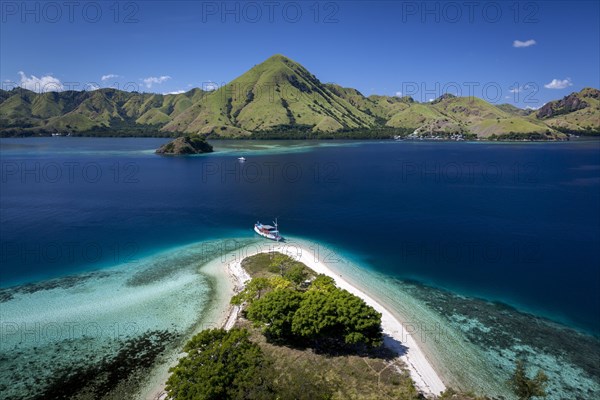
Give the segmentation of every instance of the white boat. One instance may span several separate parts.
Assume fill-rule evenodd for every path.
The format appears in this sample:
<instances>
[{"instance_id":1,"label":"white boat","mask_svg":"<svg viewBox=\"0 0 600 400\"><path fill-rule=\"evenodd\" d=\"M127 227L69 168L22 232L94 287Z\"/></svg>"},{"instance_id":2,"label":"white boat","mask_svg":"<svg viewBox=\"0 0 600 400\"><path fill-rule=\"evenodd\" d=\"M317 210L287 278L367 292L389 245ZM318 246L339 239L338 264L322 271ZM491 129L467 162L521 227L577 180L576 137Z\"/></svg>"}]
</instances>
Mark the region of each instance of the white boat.
<instances>
[{"instance_id":1,"label":"white boat","mask_svg":"<svg viewBox=\"0 0 600 400\"><path fill-rule=\"evenodd\" d=\"M246 160L246 158L244 157L240 157L239 156L238 161L243 162L247 161Z\"/></svg>"},{"instance_id":2,"label":"white boat","mask_svg":"<svg viewBox=\"0 0 600 400\"><path fill-rule=\"evenodd\" d=\"M277 218L274 222L274 226L269 225L265 225L259 222L254 225L254 231L261 236L271 240L279 241L283 239L279 232L278 227Z\"/></svg>"}]
</instances>

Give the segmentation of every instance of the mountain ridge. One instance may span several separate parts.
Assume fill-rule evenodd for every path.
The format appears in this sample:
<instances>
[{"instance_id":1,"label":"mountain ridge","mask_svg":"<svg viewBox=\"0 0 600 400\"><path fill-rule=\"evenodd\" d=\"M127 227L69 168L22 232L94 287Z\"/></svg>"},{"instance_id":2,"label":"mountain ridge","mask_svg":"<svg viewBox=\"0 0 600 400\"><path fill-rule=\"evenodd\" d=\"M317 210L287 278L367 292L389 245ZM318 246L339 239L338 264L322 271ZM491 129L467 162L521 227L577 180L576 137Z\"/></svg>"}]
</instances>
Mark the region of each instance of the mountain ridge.
<instances>
[{"instance_id":1,"label":"mountain ridge","mask_svg":"<svg viewBox=\"0 0 600 400\"><path fill-rule=\"evenodd\" d=\"M37 93L21 88L0 91L0 134L4 136L61 133L85 134L89 133L176 136L182 134L196 134L215 137L246 137L263 132L280 132L284 139L290 132L301 131L310 134L326 133L332 137L341 132L384 130L392 137L395 132L404 134L411 132L421 135L441 135L464 134L480 138L501 138L508 135L526 135L542 139L563 139L566 133L583 134L600 134L600 89L587 88L546 104L537 111L526 111L507 104L495 105L475 97L458 97L447 93L430 102L420 103L411 98L374 95L366 97L358 90L331 83L323 83L300 64L280 54L276 54L214 91L206 91L196 88L182 94L164 94L129 92L108 88L91 91L70 91Z\"/></svg>"}]
</instances>

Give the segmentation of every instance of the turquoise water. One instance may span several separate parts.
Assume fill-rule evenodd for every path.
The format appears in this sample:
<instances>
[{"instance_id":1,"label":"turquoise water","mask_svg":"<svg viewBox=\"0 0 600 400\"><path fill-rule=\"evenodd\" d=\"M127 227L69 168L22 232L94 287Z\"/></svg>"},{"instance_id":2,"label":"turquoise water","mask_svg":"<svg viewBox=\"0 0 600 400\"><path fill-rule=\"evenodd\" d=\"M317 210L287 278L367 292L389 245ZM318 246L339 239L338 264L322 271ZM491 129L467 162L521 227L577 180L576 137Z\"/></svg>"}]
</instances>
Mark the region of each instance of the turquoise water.
<instances>
[{"instance_id":1,"label":"turquoise water","mask_svg":"<svg viewBox=\"0 0 600 400\"><path fill-rule=\"evenodd\" d=\"M313 254L356 286L361 288L395 314L416 339L447 385L496 397L514 398L507 383L517 359L525 359L532 375L540 368L549 376L548 399L590 399L600 397L600 343L597 338L574 330L564 325L519 310L506 304L463 295L413 281L397 279L368 267L351 251L301 238L293 237L290 244L298 242L309 248Z\"/></svg>"},{"instance_id":2,"label":"turquoise water","mask_svg":"<svg viewBox=\"0 0 600 400\"><path fill-rule=\"evenodd\" d=\"M587 399L598 391L600 313L599 235L600 219L600 143L596 141L561 143L507 143L283 142L215 142L215 154L180 158L155 156L153 152L165 139L60 138L0 139L2 178L0 229L2 250L0 308L2 332L12 346L2 348L3 363L0 383L12 378L11 369L35 359L46 372L57 354L51 348L59 343L61 355L69 353L62 338L31 344L35 324L96 323L124 334L95 340L78 336L72 359L95 361L97 356L118 354L132 339L153 342L143 335L167 335L172 346L200 323L215 292L209 279L197 272L208 251L206 242L219 243L218 255L256 240L251 230L252 223L278 217L284 235L316 242L332 249L327 259L402 317L425 330L424 346L451 385L494 395L506 395L505 380L516 357L526 358L533 369L543 366L552 376L552 398L564 398L568 392ZM27 373L20 375L21 389L32 383ZM79 343L93 343L86 354ZM243 165L236 160L241 154L248 159ZM156 355L165 349L150 345ZM25 331L26 341L14 342ZM133 334L125 328L133 326L140 328Z\"/></svg>"},{"instance_id":3,"label":"turquoise water","mask_svg":"<svg viewBox=\"0 0 600 400\"><path fill-rule=\"evenodd\" d=\"M231 240L212 240L174 248L132 262L101 269L4 289L0 291L2 339L0 349L2 364L0 371L0 384L5 399L30 398L41 399L71 397L74 393L68 391L94 386L90 376L101 376L115 370L123 373L106 380L113 386L124 381L143 382L144 369L156 362L164 355L177 350L193 331L216 326L213 318L207 318L225 306L216 299L219 290L224 290L223 282L216 281L214 273L206 274L206 266L211 262L216 262L218 268L225 268L226 255L235 249L249 245L257 240L236 240L234 247ZM109 390L100 386L93 398L107 394ZM50 390L56 384L60 389L57 393ZM224 271L220 279L227 281Z\"/></svg>"}]
</instances>

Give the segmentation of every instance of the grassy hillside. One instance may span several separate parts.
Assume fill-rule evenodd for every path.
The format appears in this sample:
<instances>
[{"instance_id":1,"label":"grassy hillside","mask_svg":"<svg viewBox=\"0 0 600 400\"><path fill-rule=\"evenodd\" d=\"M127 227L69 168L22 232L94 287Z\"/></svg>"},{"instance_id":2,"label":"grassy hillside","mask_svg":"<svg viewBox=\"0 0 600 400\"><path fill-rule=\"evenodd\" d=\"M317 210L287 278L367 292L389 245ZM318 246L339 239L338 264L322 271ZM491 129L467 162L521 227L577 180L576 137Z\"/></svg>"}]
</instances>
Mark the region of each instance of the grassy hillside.
<instances>
[{"instance_id":1,"label":"grassy hillside","mask_svg":"<svg viewBox=\"0 0 600 400\"><path fill-rule=\"evenodd\" d=\"M426 104L414 103L408 103L405 108L392 115L385 125L395 127L404 127L414 129L416 129L422 126L435 121L444 120L444 115L437 110Z\"/></svg>"},{"instance_id":2,"label":"grassy hillside","mask_svg":"<svg viewBox=\"0 0 600 400\"><path fill-rule=\"evenodd\" d=\"M57 132L84 135L148 135L170 136L183 134L198 134L219 137L295 138L352 138L371 137L386 138L413 132L418 135L458 134L482 138L509 138L564 139L567 133L584 134L600 134L600 93L598 89L588 88L547 104L536 112L520 109L509 104L493 105L476 97L456 97L446 93L432 102L420 103L409 97L365 96L357 90L332 83L323 84L300 64L281 55L274 55L216 91L209 92L193 89L185 93L168 95L119 91L115 89L37 93L19 88L8 91L0 90L0 136L47 134Z\"/></svg>"},{"instance_id":3,"label":"grassy hillside","mask_svg":"<svg viewBox=\"0 0 600 400\"><path fill-rule=\"evenodd\" d=\"M94 91L73 91L37 93L24 89L19 88L9 91L0 91L0 133L30 134L59 132L64 133L82 133L111 131L117 134L132 131L136 132L151 131L159 132L160 128L201 99L205 93L199 89L194 89L186 93L175 95L148 94L122 91L114 89L101 89Z\"/></svg>"},{"instance_id":4,"label":"grassy hillside","mask_svg":"<svg viewBox=\"0 0 600 400\"><path fill-rule=\"evenodd\" d=\"M541 122L529 119L508 113L497 107L481 99L474 97L457 97L450 95L446 95L435 101L431 105L433 108L467 132L475 134L479 137L485 138L495 135L499 135L511 133L530 134L544 134L548 132L549 136L558 138L563 135L547 126Z\"/></svg>"},{"instance_id":5,"label":"grassy hillside","mask_svg":"<svg viewBox=\"0 0 600 400\"><path fill-rule=\"evenodd\" d=\"M309 125L316 131L328 132L351 128L368 128L376 125L373 117L364 113L321 83L318 79L299 64L281 55L275 55L224 86L206 96L165 126L164 130L182 130L188 133L218 134L225 135L247 134L251 132L272 130L280 126Z\"/></svg>"},{"instance_id":6,"label":"grassy hillside","mask_svg":"<svg viewBox=\"0 0 600 400\"><path fill-rule=\"evenodd\" d=\"M376 104L382 114L386 120L388 119L397 112L405 110L410 104L414 103L414 100L410 97L395 97L375 95L369 96L369 100Z\"/></svg>"},{"instance_id":7,"label":"grassy hillside","mask_svg":"<svg viewBox=\"0 0 600 400\"><path fill-rule=\"evenodd\" d=\"M600 90L592 88L586 88L578 92L572 93L560 100L553 101L546 104L535 114L536 118L542 121L549 126L565 132L581 134L593 134L600 135Z\"/></svg>"}]
</instances>

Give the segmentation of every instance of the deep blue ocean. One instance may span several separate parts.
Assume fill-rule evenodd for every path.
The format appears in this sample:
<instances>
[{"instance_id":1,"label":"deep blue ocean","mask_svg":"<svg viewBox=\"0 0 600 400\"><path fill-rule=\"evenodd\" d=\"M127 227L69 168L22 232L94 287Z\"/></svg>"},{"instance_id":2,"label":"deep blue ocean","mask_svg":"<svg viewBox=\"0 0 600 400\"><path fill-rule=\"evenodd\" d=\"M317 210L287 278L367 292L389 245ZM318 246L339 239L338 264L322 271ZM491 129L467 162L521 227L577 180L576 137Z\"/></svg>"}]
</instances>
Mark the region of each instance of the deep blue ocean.
<instances>
[{"instance_id":1,"label":"deep blue ocean","mask_svg":"<svg viewBox=\"0 0 600 400\"><path fill-rule=\"evenodd\" d=\"M600 334L600 142L596 140L557 143L308 142L214 142L215 154L187 157L162 157L152 152L167 139L57 138L0 139L1 175L0 208L1 261L0 285L10 286L114 265L185 244L213 238L253 236L252 226L255 221L269 222L277 216L282 233L328 244L366 268L464 294L502 302L595 334ZM243 155L248 159L244 164L236 159Z\"/></svg>"}]
</instances>

